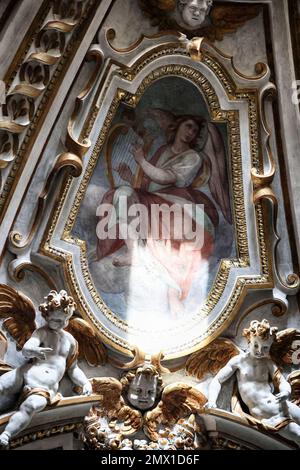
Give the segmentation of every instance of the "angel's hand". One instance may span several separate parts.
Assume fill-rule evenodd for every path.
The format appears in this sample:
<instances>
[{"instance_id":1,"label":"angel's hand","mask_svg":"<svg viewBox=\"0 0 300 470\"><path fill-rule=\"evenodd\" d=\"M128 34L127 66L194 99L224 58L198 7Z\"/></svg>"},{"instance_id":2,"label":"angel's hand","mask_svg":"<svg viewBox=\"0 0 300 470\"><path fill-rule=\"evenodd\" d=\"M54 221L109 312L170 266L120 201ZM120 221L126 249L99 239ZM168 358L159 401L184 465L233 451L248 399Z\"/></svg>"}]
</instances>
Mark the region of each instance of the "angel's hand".
<instances>
[{"instance_id":1,"label":"angel's hand","mask_svg":"<svg viewBox=\"0 0 300 470\"><path fill-rule=\"evenodd\" d=\"M88 383L87 381L83 387L82 395L83 393L83 395L87 395L88 396L92 394L92 392L93 392L91 383L88 380Z\"/></svg>"},{"instance_id":2,"label":"angel's hand","mask_svg":"<svg viewBox=\"0 0 300 470\"><path fill-rule=\"evenodd\" d=\"M284 391L276 395L275 396L276 401L280 403L289 400L291 393L287 390L285 391Z\"/></svg>"},{"instance_id":3,"label":"angel's hand","mask_svg":"<svg viewBox=\"0 0 300 470\"><path fill-rule=\"evenodd\" d=\"M45 360L46 358L47 353L49 353L53 352L53 348L37 347L35 348L31 348L29 352L31 357L35 357L42 360Z\"/></svg>"},{"instance_id":4,"label":"angel's hand","mask_svg":"<svg viewBox=\"0 0 300 470\"><path fill-rule=\"evenodd\" d=\"M144 159L145 157L143 147L140 145L138 144L133 146L131 152L134 157L136 162L140 164Z\"/></svg>"},{"instance_id":5,"label":"angel's hand","mask_svg":"<svg viewBox=\"0 0 300 470\"><path fill-rule=\"evenodd\" d=\"M133 174L129 166L125 163L120 163L116 170L120 176L124 181L131 182L133 177Z\"/></svg>"}]
</instances>

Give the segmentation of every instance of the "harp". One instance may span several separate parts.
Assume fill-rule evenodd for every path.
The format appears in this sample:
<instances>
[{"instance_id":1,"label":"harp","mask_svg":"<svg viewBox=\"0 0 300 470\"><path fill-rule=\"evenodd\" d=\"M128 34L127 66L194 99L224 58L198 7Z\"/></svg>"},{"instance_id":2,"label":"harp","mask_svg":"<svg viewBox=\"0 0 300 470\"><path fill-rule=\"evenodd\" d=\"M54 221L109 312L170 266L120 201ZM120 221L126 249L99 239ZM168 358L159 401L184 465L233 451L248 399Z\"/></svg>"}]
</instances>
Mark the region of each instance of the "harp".
<instances>
[{"instance_id":1,"label":"harp","mask_svg":"<svg viewBox=\"0 0 300 470\"><path fill-rule=\"evenodd\" d=\"M144 173L140 166L136 163L131 152L132 146L138 142L142 145L145 157L147 159L153 143L155 139L154 138L147 141L143 140L141 136L135 131L133 127L125 123L119 123L112 127L108 135L104 150L105 166L106 175L112 190L125 182L116 171L120 164L125 163L129 166L134 176L132 186L137 189L141 187L141 185Z\"/></svg>"}]
</instances>

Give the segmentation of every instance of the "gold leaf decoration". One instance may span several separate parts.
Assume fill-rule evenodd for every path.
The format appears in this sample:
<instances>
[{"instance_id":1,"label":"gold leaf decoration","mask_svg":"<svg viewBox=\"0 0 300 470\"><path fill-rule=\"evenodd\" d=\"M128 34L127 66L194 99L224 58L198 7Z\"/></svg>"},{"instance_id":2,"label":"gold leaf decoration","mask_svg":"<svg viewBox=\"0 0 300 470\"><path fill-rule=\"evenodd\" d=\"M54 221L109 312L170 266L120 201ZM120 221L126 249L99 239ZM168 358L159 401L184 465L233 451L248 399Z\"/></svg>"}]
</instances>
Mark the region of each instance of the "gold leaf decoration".
<instances>
[{"instance_id":1,"label":"gold leaf decoration","mask_svg":"<svg viewBox=\"0 0 300 470\"><path fill-rule=\"evenodd\" d=\"M35 309L31 300L26 296L8 285L0 284L0 318L4 319L3 326L13 338L16 342L19 349L21 349L25 343L31 336L36 327L35 318Z\"/></svg>"},{"instance_id":2,"label":"gold leaf decoration","mask_svg":"<svg viewBox=\"0 0 300 470\"><path fill-rule=\"evenodd\" d=\"M240 351L232 341L224 339L217 339L206 347L190 356L186 363L186 370L187 374L195 377L199 380L202 380L208 374L216 375L228 362L231 358L239 354Z\"/></svg>"},{"instance_id":3,"label":"gold leaf decoration","mask_svg":"<svg viewBox=\"0 0 300 470\"><path fill-rule=\"evenodd\" d=\"M79 359L83 359L87 361L89 365L93 366L104 365L107 360L107 355L106 350L100 337L86 321L77 317L70 320L66 330L77 340L79 348Z\"/></svg>"}]
</instances>

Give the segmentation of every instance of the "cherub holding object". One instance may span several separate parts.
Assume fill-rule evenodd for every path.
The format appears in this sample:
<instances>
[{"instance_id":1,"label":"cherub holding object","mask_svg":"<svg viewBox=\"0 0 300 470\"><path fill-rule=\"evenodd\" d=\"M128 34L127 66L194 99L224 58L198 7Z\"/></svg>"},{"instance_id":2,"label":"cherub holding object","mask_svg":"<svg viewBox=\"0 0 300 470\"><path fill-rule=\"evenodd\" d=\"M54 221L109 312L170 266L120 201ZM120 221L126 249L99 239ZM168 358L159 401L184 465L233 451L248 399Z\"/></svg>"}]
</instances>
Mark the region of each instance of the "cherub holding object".
<instances>
[{"instance_id":1,"label":"cherub holding object","mask_svg":"<svg viewBox=\"0 0 300 470\"><path fill-rule=\"evenodd\" d=\"M210 384L207 408L216 408L219 394L223 383L235 374L237 379L238 390L242 400L247 407L252 417L266 429L275 432L284 437L295 442L300 446L300 408L289 400L291 393L291 386L282 375L272 358L276 350L278 339L277 328L272 328L267 320L260 322L255 320L250 323L250 327L244 330L243 334L247 339L249 346L247 352L241 352L230 359L226 366L219 371Z\"/></svg>"},{"instance_id":2,"label":"cherub holding object","mask_svg":"<svg viewBox=\"0 0 300 470\"><path fill-rule=\"evenodd\" d=\"M0 410L1 408L1 396L6 397L19 395L18 403L19 408L12 416L4 431L0 436L0 445L7 446L12 438L27 427L36 413L43 410L47 405L53 405L62 398L58 393L59 384L66 372L73 383L82 388L82 393L89 396L92 392L92 385L77 363L78 353L78 343L71 333L83 333L83 339L87 326L83 320L75 318L69 323L76 307L74 300L64 291L51 291L46 298L46 302L40 305L39 308L45 321L45 325L36 329L35 318L35 309L30 299L8 286L0 285L0 317L7 319L2 324L17 341L19 347L23 345L22 354L28 360L25 364L5 374L0 377ZM80 338L79 346L82 346L82 338ZM69 332L64 330L68 326Z\"/></svg>"}]
</instances>

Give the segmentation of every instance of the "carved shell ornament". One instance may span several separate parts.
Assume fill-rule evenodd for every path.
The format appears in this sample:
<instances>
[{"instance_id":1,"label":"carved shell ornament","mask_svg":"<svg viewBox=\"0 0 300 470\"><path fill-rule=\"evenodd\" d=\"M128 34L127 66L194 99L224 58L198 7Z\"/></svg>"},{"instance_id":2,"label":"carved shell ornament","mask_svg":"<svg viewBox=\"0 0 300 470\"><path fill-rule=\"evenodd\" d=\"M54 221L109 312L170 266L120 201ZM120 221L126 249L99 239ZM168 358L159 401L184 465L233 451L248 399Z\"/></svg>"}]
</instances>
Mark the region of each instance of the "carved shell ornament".
<instances>
[{"instance_id":1,"label":"carved shell ornament","mask_svg":"<svg viewBox=\"0 0 300 470\"><path fill-rule=\"evenodd\" d=\"M157 27L161 30L176 30L185 33L189 38L194 36L205 37L211 41L222 40L225 35L234 33L248 21L256 17L261 11L261 5L251 5L227 4L210 0L139 0L139 4L143 14L149 18L152 25Z\"/></svg>"}]
</instances>

